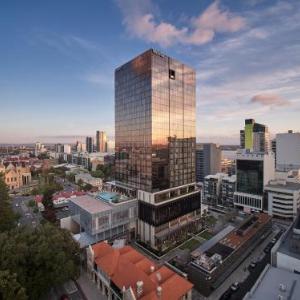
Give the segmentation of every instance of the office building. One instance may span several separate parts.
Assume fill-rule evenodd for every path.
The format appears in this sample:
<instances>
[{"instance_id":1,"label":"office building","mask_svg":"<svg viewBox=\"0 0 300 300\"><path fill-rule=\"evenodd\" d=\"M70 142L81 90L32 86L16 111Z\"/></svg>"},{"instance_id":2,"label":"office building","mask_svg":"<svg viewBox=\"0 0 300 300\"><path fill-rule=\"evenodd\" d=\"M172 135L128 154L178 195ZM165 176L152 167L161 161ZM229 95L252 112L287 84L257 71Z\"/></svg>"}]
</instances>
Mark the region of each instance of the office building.
<instances>
[{"instance_id":1,"label":"office building","mask_svg":"<svg viewBox=\"0 0 300 300\"><path fill-rule=\"evenodd\" d=\"M70 229L77 228L73 232L81 247L85 247L100 241L107 240L112 240L116 238L134 238L135 236L136 225L138 209L136 199L132 197L128 197L114 192L102 191L95 197L88 195L81 196L74 198L70 198L68 205L70 213L69 225L62 227Z\"/></svg>"},{"instance_id":2,"label":"office building","mask_svg":"<svg viewBox=\"0 0 300 300\"><path fill-rule=\"evenodd\" d=\"M91 137L86 137L86 150L89 154L90 153L94 152L94 147L93 138Z\"/></svg>"},{"instance_id":3,"label":"office building","mask_svg":"<svg viewBox=\"0 0 300 300\"><path fill-rule=\"evenodd\" d=\"M64 145L59 143L57 144L55 144L54 148L56 153L63 153L64 151Z\"/></svg>"},{"instance_id":4,"label":"office building","mask_svg":"<svg viewBox=\"0 0 300 300\"><path fill-rule=\"evenodd\" d=\"M271 180L265 187L266 194L268 201L268 211L269 215L279 218L288 220L292 220L296 218L298 209L300 208L300 182L291 182L287 180L280 179L282 180L276 180Z\"/></svg>"},{"instance_id":5,"label":"office building","mask_svg":"<svg viewBox=\"0 0 300 300\"><path fill-rule=\"evenodd\" d=\"M64 151L64 153L69 154L71 154L71 145L67 144L66 143L63 147Z\"/></svg>"},{"instance_id":6,"label":"office building","mask_svg":"<svg viewBox=\"0 0 300 300\"><path fill-rule=\"evenodd\" d=\"M222 178L221 182L220 195L219 204L226 207L233 207L234 205L234 193L236 189L236 175L227 175Z\"/></svg>"},{"instance_id":7,"label":"office building","mask_svg":"<svg viewBox=\"0 0 300 300\"><path fill-rule=\"evenodd\" d=\"M192 289L193 285L187 280L177 274L169 268L163 265L159 265L130 246L121 244L121 241L115 242L111 245L105 242L98 243L88 248L87 249L87 270L89 275L95 283L106 299L147 300L192 300Z\"/></svg>"},{"instance_id":8,"label":"office building","mask_svg":"<svg viewBox=\"0 0 300 300\"><path fill-rule=\"evenodd\" d=\"M267 153L271 151L271 145L269 133L268 128L266 125L261 125L263 124L256 123L254 119L246 119L245 121L245 125L243 130L240 130L240 145L241 149L246 149L252 152L265 152Z\"/></svg>"},{"instance_id":9,"label":"office building","mask_svg":"<svg viewBox=\"0 0 300 300\"><path fill-rule=\"evenodd\" d=\"M222 178L226 176L226 174L222 173L218 173L214 175L209 175L205 177L204 182L204 189L203 187L204 199L205 203L215 206L219 204L220 195Z\"/></svg>"},{"instance_id":10,"label":"office building","mask_svg":"<svg viewBox=\"0 0 300 300\"><path fill-rule=\"evenodd\" d=\"M268 203L264 199L264 186L271 180L275 178L275 171L274 156L272 152L268 153L252 153L245 151L237 151L236 168L236 174L237 178L236 185L236 191L234 194L234 206L245 208L243 209L247 211L256 210L267 210Z\"/></svg>"},{"instance_id":11,"label":"office building","mask_svg":"<svg viewBox=\"0 0 300 300\"><path fill-rule=\"evenodd\" d=\"M192 230L196 230L200 224L200 193L196 188L195 167L195 148L196 144L195 131L195 71L189 67L169 57L151 49L115 70L115 116L116 180L123 185L130 186L138 190L139 208L138 237L141 241L158 250L168 247L171 241L177 241L184 238L184 234Z\"/></svg>"},{"instance_id":12,"label":"office building","mask_svg":"<svg viewBox=\"0 0 300 300\"><path fill-rule=\"evenodd\" d=\"M82 152L86 152L86 144L81 142L77 141L76 146L76 152L80 153Z\"/></svg>"},{"instance_id":13,"label":"office building","mask_svg":"<svg viewBox=\"0 0 300 300\"><path fill-rule=\"evenodd\" d=\"M213 143L200 143L196 145L196 181L199 182L204 182L204 178L209 175L213 175L217 173L221 172L221 166L222 154L221 150L219 146Z\"/></svg>"},{"instance_id":14,"label":"office building","mask_svg":"<svg viewBox=\"0 0 300 300\"><path fill-rule=\"evenodd\" d=\"M105 132L101 131L96 131L96 152L107 152L107 137Z\"/></svg>"},{"instance_id":15,"label":"office building","mask_svg":"<svg viewBox=\"0 0 300 300\"><path fill-rule=\"evenodd\" d=\"M287 133L281 133L276 135L276 159L277 163L275 168L280 171L287 171L295 169L300 169L300 133L295 133L291 130Z\"/></svg>"}]
</instances>

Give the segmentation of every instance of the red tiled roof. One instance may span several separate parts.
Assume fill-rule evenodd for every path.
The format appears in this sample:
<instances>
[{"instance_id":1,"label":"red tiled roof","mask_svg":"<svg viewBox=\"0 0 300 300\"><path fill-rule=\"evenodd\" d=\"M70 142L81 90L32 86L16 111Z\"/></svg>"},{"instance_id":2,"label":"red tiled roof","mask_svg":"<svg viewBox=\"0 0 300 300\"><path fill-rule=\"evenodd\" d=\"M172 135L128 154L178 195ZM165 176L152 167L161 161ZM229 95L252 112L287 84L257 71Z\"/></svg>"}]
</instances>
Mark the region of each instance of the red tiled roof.
<instances>
[{"instance_id":1,"label":"red tiled roof","mask_svg":"<svg viewBox=\"0 0 300 300\"><path fill-rule=\"evenodd\" d=\"M162 293L160 300L180 299L184 295L194 286L191 283L174 272L170 269L164 266L161 267L157 265L152 261L131 247L130 246L126 246L120 249L115 249L105 242L100 242L92 247L95 257L95 262L99 268L107 274L117 287L122 290L124 286L127 290L130 286L136 295L136 283L139 281L143 281L143 293L140 299L143 300L158 300L157 292L156 291L158 286L162 286ZM154 271L150 270L153 265Z\"/></svg>"},{"instance_id":2,"label":"red tiled roof","mask_svg":"<svg viewBox=\"0 0 300 300\"><path fill-rule=\"evenodd\" d=\"M65 198L67 199L72 197L73 196L82 196L86 194L86 192L82 191L75 191L69 192L61 191L63 192L58 192L53 195L52 200L58 200L60 198Z\"/></svg>"}]
</instances>

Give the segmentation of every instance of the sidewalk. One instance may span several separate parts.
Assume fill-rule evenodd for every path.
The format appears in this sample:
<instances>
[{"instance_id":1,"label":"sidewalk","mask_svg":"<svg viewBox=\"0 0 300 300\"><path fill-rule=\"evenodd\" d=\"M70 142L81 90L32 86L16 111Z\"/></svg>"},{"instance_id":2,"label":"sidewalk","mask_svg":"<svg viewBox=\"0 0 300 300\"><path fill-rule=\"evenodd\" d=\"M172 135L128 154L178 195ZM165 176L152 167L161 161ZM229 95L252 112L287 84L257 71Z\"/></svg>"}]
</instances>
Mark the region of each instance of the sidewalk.
<instances>
[{"instance_id":1,"label":"sidewalk","mask_svg":"<svg viewBox=\"0 0 300 300\"><path fill-rule=\"evenodd\" d=\"M90 279L85 271L82 271L81 275L76 281L81 291L84 295L86 300L106 300L106 298L105 296L101 294L101 293L97 288L95 283Z\"/></svg>"}]
</instances>

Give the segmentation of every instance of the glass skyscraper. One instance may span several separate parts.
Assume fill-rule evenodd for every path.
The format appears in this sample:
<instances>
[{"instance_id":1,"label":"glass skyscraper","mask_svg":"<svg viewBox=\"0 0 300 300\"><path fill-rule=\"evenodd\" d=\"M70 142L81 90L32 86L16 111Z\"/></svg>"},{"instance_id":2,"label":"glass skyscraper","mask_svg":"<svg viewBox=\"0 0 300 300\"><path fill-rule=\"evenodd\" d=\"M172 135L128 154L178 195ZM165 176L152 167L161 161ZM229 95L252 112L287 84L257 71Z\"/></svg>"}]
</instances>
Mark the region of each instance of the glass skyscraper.
<instances>
[{"instance_id":1,"label":"glass skyscraper","mask_svg":"<svg viewBox=\"0 0 300 300\"><path fill-rule=\"evenodd\" d=\"M155 248L162 245L162 241L172 239L170 232L176 233L176 239L180 239L174 226L182 232L186 232L198 224L193 218L199 214L200 204L200 194L195 185L195 149L196 145L195 126L195 71L186 65L155 50L150 49L115 70L115 117L116 181L122 184L138 190L139 208L139 231L140 239Z\"/></svg>"},{"instance_id":2,"label":"glass skyscraper","mask_svg":"<svg viewBox=\"0 0 300 300\"><path fill-rule=\"evenodd\" d=\"M116 143L116 179L129 185L148 192L153 192L190 183L195 181L195 71L189 67L169 57L151 49L117 69L115 73L115 113Z\"/></svg>"}]
</instances>

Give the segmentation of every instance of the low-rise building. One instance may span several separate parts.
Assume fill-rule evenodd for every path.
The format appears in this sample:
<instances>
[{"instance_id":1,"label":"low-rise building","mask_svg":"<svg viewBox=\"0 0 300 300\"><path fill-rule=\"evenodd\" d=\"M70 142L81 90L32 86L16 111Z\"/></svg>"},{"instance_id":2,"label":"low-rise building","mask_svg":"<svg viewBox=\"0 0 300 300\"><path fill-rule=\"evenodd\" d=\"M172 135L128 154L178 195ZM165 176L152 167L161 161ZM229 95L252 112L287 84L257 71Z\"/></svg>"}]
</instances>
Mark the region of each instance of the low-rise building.
<instances>
[{"instance_id":1,"label":"low-rise building","mask_svg":"<svg viewBox=\"0 0 300 300\"><path fill-rule=\"evenodd\" d=\"M245 296L242 300L252 300L273 299L277 299L282 300L286 299L293 300L298 300L300 293L300 279L299 274L292 273L282 269L277 268L267 265L259 277L257 281L251 289Z\"/></svg>"},{"instance_id":2,"label":"low-rise building","mask_svg":"<svg viewBox=\"0 0 300 300\"><path fill-rule=\"evenodd\" d=\"M232 228L232 225L228 226L220 233L202 245L192 253L192 261L189 263L188 270L189 279L194 283L196 288L205 296L209 296L210 292L219 287L238 266L261 241L261 237L267 235L271 230L271 217L264 213L249 214L244 221L240 224L238 228Z\"/></svg>"},{"instance_id":3,"label":"low-rise building","mask_svg":"<svg viewBox=\"0 0 300 300\"><path fill-rule=\"evenodd\" d=\"M101 187L103 182L101 178L97 178L92 176L88 173L80 173L75 175L75 181L78 185L78 182L82 181L83 183L92 185L92 186L100 188Z\"/></svg>"},{"instance_id":4,"label":"low-rise building","mask_svg":"<svg viewBox=\"0 0 300 300\"><path fill-rule=\"evenodd\" d=\"M271 261L272 265L278 268L284 269L288 271L300 274L300 215L296 219L286 232L275 245L272 249L271 254Z\"/></svg>"},{"instance_id":5,"label":"low-rise building","mask_svg":"<svg viewBox=\"0 0 300 300\"><path fill-rule=\"evenodd\" d=\"M0 173L3 173L5 182L11 192L29 184L32 182L30 168L26 166L19 165L15 165L9 162L8 166L1 165L0 168Z\"/></svg>"},{"instance_id":6,"label":"low-rise building","mask_svg":"<svg viewBox=\"0 0 300 300\"><path fill-rule=\"evenodd\" d=\"M268 211L269 215L280 218L292 220L296 218L298 209L300 208L300 183L295 182L291 182L283 179L284 180L271 180L268 185L265 186L265 190L268 201Z\"/></svg>"},{"instance_id":7,"label":"low-rise building","mask_svg":"<svg viewBox=\"0 0 300 300\"><path fill-rule=\"evenodd\" d=\"M119 237L135 238L136 230L136 225L138 213L138 206L137 199L128 197L115 192L99 192L96 198L89 195L85 195L74 199L71 198L68 204L72 223L76 223L80 229L79 232L74 232L76 234L76 239L78 240L82 247L104 240L110 240ZM74 227L72 224L70 227Z\"/></svg>"},{"instance_id":8,"label":"low-rise building","mask_svg":"<svg viewBox=\"0 0 300 300\"><path fill-rule=\"evenodd\" d=\"M74 199L77 197L82 196L86 194L86 192L80 191L75 191L69 192L61 191L63 192L58 192L54 194L52 198L54 208L55 207L60 207L67 206L70 200L70 199Z\"/></svg>"},{"instance_id":9,"label":"low-rise building","mask_svg":"<svg viewBox=\"0 0 300 300\"><path fill-rule=\"evenodd\" d=\"M158 265L146 257L130 246L124 246L120 248L116 248L110 245L105 242L101 242L87 248L87 264L88 272L98 288L107 299L118 300L126 299L129 300L134 300L138 299L143 300L190 300L193 285L187 280L165 266Z\"/></svg>"}]
</instances>

